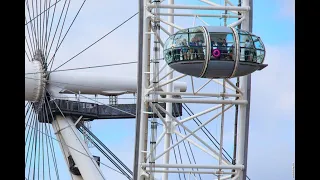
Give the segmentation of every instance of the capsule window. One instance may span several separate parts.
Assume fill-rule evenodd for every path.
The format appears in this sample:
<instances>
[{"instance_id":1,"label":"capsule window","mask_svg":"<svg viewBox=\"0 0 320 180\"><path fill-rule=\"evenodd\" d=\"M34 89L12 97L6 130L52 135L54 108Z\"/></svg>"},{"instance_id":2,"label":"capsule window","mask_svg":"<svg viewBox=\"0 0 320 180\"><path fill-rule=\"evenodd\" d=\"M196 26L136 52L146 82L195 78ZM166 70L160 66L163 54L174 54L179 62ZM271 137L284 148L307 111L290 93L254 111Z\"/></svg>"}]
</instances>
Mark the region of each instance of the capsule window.
<instances>
[{"instance_id":1,"label":"capsule window","mask_svg":"<svg viewBox=\"0 0 320 180\"><path fill-rule=\"evenodd\" d=\"M239 32L240 54L240 61L253 62L256 60L256 52L253 41L252 40L251 35L250 35L247 33L243 33L243 30L240 34Z\"/></svg>"},{"instance_id":2,"label":"capsule window","mask_svg":"<svg viewBox=\"0 0 320 180\"><path fill-rule=\"evenodd\" d=\"M211 49L210 54L211 52L210 59L211 60L235 60L235 52L234 37L232 33L210 33Z\"/></svg>"},{"instance_id":3,"label":"capsule window","mask_svg":"<svg viewBox=\"0 0 320 180\"><path fill-rule=\"evenodd\" d=\"M169 64L173 62L183 61L204 60L205 60L206 53L205 55L206 50L206 46L207 47L203 32L202 27L194 27L196 28L192 28L184 30L179 31L174 35L169 38L166 42L164 48L164 55L167 62Z\"/></svg>"},{"instance_id":4,"label":"capsule window","mask_svg":"<svg viewBox=\"0 0 320 180\"><path fill-rule=\"evenodd\" d=\"M187 50L188 52L188 33L180 33L175 35L174 40L173 57L173 61L174 61L189 60L185 57L186 55Z\"/></svg>"},{"instance_id":5,"label":"capsule window","mask_svg":"<svg viewBox=\"0 0 320 180\"><path fill-rule=\"evenodd\" d=\"M262 50L256 50L256 62L260 64L263 62L265 56L265 52Z\"/></svg>"},{"instance_id":6,"label":"capsule window","mask_svg":"<svg viewBox=\"0 0 320 180\"><path fill-rule=\"evenodd\" d=\"M261 42L258 37L254 36L252 36L252 39L254 43L254 45L256 49L263 50L264 48Z\"/></svg>"},{"instance_id":7,"label":"capsule window","mask_svg":"<svg viewBox=\"0 0 320 180\"><path fill-rule=\"evenodd\" d=\"M173 45L173 36L172 36L170 37L169 37L164 46L164 57L167 63L170 64L173 60L173 55L172 51Z\"/></svg>"},{"instance_id":8,"label":"capsule window","mask_svg":"<svg viewBox=\"0 0 320 180\"><path fill-rule=\"evenodd\" d=\"M202 32L201 33L197 32L190 32L189 34L188 45L187 58L190 60L204 60L206 55L205 53L206 51L206 42L204 36Z\"/></svg>"}]
</instances>

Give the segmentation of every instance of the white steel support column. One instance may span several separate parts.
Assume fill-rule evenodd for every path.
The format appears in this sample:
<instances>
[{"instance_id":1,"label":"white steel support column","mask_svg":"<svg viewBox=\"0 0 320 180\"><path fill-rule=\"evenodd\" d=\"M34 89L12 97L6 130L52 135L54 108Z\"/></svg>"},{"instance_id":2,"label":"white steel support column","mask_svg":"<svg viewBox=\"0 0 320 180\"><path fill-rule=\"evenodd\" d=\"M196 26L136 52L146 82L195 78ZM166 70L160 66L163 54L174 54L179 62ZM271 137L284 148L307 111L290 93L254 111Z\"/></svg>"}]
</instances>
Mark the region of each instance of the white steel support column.
<instances>
[{"instance_id":1,"label":"white steel support column","mask_svg":"<svg viewBox=\"0 0 320 180\"><path fill-rule=\"evenodd\" d=\"M159 8L154 8L153 11L154 17L153 22L152 29L154 33L153 40L154 43L153 48L153 59L150 61L150 65L152 62L153 67L152 76L152 83L154 90L148 94L152 97L153 102L157 102L158 96L159 95L155 92L160 88L158 88L159 82L159 69L160 49L160 43L162 42L160 38L160 21L159 12L160 14ZM152 120L151 121L150 142L149 150L150 152L150 156L149 163L151 164L155 164L156 150L157 127L157 117L153 116ZM149 176L149 180L155 180L154 174L156 174L152 171L156 170L151 165L150 167ZM159 5L160 3L156 1L153 1L154 4Z\"/></svg>"},{"instance_id":2,"label":"white steel support column","mask_svg":"<svg viewBox=\"0 0 320 180\"><path fill-rule=\"evenodd\" d=\"M166 120L165 118L167 125L165 130L164 145L164 150L168 149L170 146L171 131L170 133L169 129L171 129L171 127L172 119L169 117L171 116L166 115ZM169 164L170 152L164 153L163 164ZM170 113L172 113L172 103L168 102L166 104L166 111ZM172 92L172 83L169 83L167 86L166 92ZM168 16L168 22L170 23L174 23L174 16ZM174 27L170 26L168 26L168 32L172 34L174 33ZM168 173L166 172L164 172L162 178L162 180L168 180ZM170 73L167 78L167 81L170 81L173 77L173 73ZM174 0L168 0L168 5L172 5L174 4ZM168 9L168 13L174 13L174 9ZM168 66L167 67L167 73L169 73L172 69ZM167 95L167 98L172 98L172 95ZM164 168L164 170L168 170L168 168Z\"/></svg>"},{"instance_id":3,"label":"white steel support column","mask_svg":"<svg viewBox=\"0 0 320 180\"><path fill-rule=\"evenodd\" d=\"M239 165L244 165L244 170L240 171L239 172L238 180L246 180L247 161L248 147L249 122L250 104L251 81L251 76L249 73L249 75L241 77L240 78L240 88L243 93L242 101L243 100L247 100L249 104L240 104L239 107L239 119L238 128L237 151L237 155L236 164ZM252 19L252 0L243 0L243 2L242 6L246 6L244 7L250 6L250 11L244 13L245 20L243 21L241 25L241 29L251 32L252 31L252 27L251 23Z\"/></svg>"},{"instance_id":4,"label":"white steel support column","mask_svg":"<svg viewBox=\"0 0 320 180\"><path fill-rule=\"evenodd\" d=\"M52 126L57 137L57 138L60 142L59 144L65 159L67 165L69 166L68 155L69 157L70 153L68 149L68 147L60 133L57 132L59 132L59 128L57 127L59 127L57 121L53 121L52 124ZM82 176L80 175L75 175L70 172L70 173L72 180L83 180Z\"/></svg>"},{"instance_id":5,"label":"white steel support column","mask_svg":"<svg viewBox=\"0 0 320 180\"><path fill-rule=\"evenodd\" d=\"M140 122L139 143L138 166L139 166L137 175L137 179L139 180L143 180L148 179L148 175L143 169L141 166L142 163L146 163L146 153L147 153L145 148L147 144L147 138L146 133L148 133L148 127L146 126L148 121L148 116L144 113L148 111L148 104L149 103L145 102L146 96L146 89L147 91L149 85L148 80L149 82L148 75L147 76L146 72L150 72L149 62L150 60L149 54L150 44L148 41L150 37L150 33L148 32L150 23L150 18L147 16L148 14L146 7L149 1L150 0L144 0L143 21L143 45L142 52L143 50L142 60L142 64L141 85L142 83L141 90L141 100L140 104L141 108L139 114L140 112Z\"/></svg>"},{"instance_id":6,"label":"white steel support column","mask_svg":"<svg viewBox=\"0 0 320 180\"><path fill-rule=\"evenodd\" d=\"M98 165L91 154L83 139L80 137L74 124L70 117L56 116L56 120L55 121L58 133L59 133L67 145L69 151L84 180L103 180L106 178L104 178L99 166Z\"/></svg>"}]
</instances>

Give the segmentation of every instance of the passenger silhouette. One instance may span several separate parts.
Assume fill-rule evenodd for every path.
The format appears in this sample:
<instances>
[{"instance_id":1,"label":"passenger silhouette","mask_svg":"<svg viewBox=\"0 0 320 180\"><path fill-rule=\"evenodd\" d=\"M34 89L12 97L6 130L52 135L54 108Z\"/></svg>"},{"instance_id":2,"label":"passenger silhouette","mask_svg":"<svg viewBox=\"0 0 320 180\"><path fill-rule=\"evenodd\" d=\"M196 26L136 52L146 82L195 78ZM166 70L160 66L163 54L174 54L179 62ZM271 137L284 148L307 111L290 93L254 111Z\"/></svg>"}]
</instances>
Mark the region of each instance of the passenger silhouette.
<instances>
[{"instance_id":1,"label":"passenger silhouette","mask_svg":"<svg viewBox=\"0 0 320 180\"><path fill-rule=\"evenodd\" d=\"M228 55L228 59L231 60L233 59L234 47L234 45L232 45L229 49Z\"/></svg>"},{"instance_id":2,"label":"passenger silhouette","mask_svg":"<svg viewBox=\"0 0 320 180\"><path fill-rule=\"evenodd\" d=\"M219 38L217 44L217 48L220 52L220 53L222 52L223 48L223 42L222 38ZM220 59L221 58L221 54L220 55L219 57L216 57L216 59Z\"/></svg>"},{"instance_id":3,"label":"passenger silhouette","mask_svg":"<svg viewBox=\"0 0 320 180\"><path fill-rule=\"evenodd\" d=\"M186 39L183 39L181 46L182 44L182 50L183 60L185 60L189 59L188 49L188 45L186 41Z\"/></svg>"},{"instance_id":4,"label":"passenger silhouette","mask_svg":"<svg viewBox=\"0 0 320 180\"><path fill-rule=\"evenodd\" d=\"M250 60L251 62L250 55L251 45L248 38L247 40L246 38L245 47L245 61L249 61Z\"/></svg>"},{"instance_id":5,"label":"passenger silhouette","mask_svg":"<svg viewBox=\"0 0 320 180\"><path fill-rule=\"evenodd\" d=\"M227 56L228 51L227 50L227 43L225 39L224 38L222 42L221 53L222 59L225 59Z\"/></svg>"},{"instance_id":6,"label":"passenger silhouette","mask_svg":"<svg viewBox=\"0 0 320 180\"><path fill-rule=\"evenodd\" d=\"M197 37L197 46L198 46L197 50L198 54L197 53L197 58L203 60L204 58L204 52L202 47L204 46L202 39L199 38L201 37Z\"/></svg>"},{"instance_id":7,"label":"passenger silhouette","mask_svg":"<svg viewBox=\"0 0 320 180\"><path fill-rule=\"evenodd\" d=\"M197 51L196 46L197 46L195 37L194 36L191 40L191 42L189 42L190 48L190 53L191 59L190 57L191 60L196 58Z\"/></svg>"}]
</instances>

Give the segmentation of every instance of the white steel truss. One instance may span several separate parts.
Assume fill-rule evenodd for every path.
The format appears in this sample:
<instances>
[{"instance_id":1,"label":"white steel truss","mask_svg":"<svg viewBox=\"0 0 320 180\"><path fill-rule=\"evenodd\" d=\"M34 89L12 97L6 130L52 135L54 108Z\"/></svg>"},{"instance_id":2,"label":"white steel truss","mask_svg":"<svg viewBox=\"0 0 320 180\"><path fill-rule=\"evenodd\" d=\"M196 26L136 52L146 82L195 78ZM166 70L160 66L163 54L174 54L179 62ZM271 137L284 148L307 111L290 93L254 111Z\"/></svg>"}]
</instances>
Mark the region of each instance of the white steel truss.
<instances>
[{"instance_id":1,"label":"white steel truss","mask_svg":"<svg viewBox=\"0 0 320 180\"><path fill-rule=\"evenodd\" d=\"M216 175L218 180L229 179L246 180L246 174L247 149L248 137L248 122L249 116L251 75L240 77L240 86L235 85L234 79L208 79L201 85L197 89L193 77L177 73L164 63L159 71L159 65L161 62L160 44L163 48L167 35L173 34L175 29L179 30L190 27L182 27L181 22L176 23L174 17L185 17L194 18L193 25L195 25L195 20L198 19L205 25L210 25L199 17L215 17L224 18L226 23L226 19L236 18L236 20L227 26L232 27L241 24L241 28L247 31L251 31L250 16L250 6L252 6L252 0L243 0L241 6L236 6L228 0L222 5L206 0L199 0L205 5L176 5L173 0L168 0L168 4L163 4L163 1L157 1L143 0L143 35L141 79L142 84L139 105L141 108L139 115L140 126L138 127L139 139L135 140L138 142L138 153L135 158L138 162L136 176L137 180L157 179L168 180L170 173L193 174L194 178L197 179L194 174L211 174ZM222 155L224 146L224 123L228 121L225 114L230 109L236 105L239 105L239 118L237 130L236 151L236 158L232 163L226 160ZM215 159L214 163L208 164L196 164L176 163L170 162L170 154L181 142L188 142L206 154ZM205 127L217 118L220 118L220 137L219 148L215 148L196 133L201 129ZM180 120L172 115L173 108L173 103L184 103L207 104L206 109L197 112ZM157 121L154 117L150 127L148 123L149 106L153 112L157 114L163 128L159 136L157 137ZM177 89L173 89L172 84L178 80L183 81L187 79L191 80L188 85L188 89L185 93ZM206 116L202 124L195 128L188 125L188 121L201 116ZM224 13L218 14L214 13L210 14L190 13L190 10L219 10ZM222 91L218 92L207 88L208 85L213 83L220 86ZM181 138L175 143L171 143L170 139L174 133ZM161 107L158 103L166 103L166 108ZM189 13L181 13L181 9L188 10ZM180 133L180 128L184 130L186 134ZM210 115L214 111L218 111L215 115ZM160 11L160 9L167 9L167 12ZM175 13L176 8L180 10L179 13ZM165 113L166 117L162 117L161 113ZM161 72L166 68L166 73ZM201 99L197 97L207 97L203 99ZM167 24L168 29L164 28ZM154 44L151 44L153 38ZM167 20L163 19L168 16ZM163 147L160 146L162 141Z\"/></svg>"}]
</instances>

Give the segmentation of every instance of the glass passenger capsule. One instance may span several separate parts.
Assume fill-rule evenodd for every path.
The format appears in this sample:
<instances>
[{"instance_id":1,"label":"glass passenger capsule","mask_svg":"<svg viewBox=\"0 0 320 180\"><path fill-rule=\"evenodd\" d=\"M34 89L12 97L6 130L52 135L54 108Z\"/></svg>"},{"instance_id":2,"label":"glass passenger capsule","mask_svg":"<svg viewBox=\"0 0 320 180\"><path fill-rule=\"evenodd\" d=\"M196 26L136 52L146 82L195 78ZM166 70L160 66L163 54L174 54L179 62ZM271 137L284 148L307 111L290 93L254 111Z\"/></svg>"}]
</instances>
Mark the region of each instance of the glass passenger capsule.
<instances>
[{"instance_id":1,"label":"glass passenger capsule","mask_svg":"<svg viewBox=\"0 0 320 180\"><path fill-rule=\"evenodd\" d=\"M265 57L265 48L259 36L257 36L245 31L231 27L217 26L200 26L181 30L170 36L165 43L164 48L164 57L168 65L173 69L181 73L197 77L208 78L224 78L237 77L247 75L257 70L261 70L267 66L267 64L263 64Z\"/></svg>"}]
</instances>

